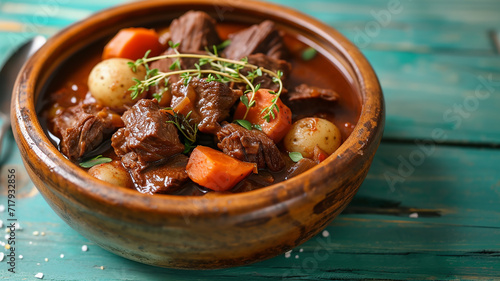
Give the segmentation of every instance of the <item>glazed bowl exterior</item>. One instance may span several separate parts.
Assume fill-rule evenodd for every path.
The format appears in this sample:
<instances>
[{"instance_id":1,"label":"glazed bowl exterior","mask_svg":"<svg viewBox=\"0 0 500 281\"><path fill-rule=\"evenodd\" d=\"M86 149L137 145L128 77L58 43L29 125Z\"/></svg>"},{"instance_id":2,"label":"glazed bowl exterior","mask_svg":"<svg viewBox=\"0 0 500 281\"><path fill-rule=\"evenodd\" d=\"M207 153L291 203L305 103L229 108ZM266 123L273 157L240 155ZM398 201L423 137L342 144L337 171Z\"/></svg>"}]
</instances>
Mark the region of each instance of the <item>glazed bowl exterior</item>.
<instances>
[{"instance_id":1,"label":"glazed bowl exterior","mask_svg":"<svg viewBox=\"0 0 500 281\"><path fill-rule=\"evenodd\" d=\"M142 1L113 8L96 14L65 29L50 39L26 64L17 80L12 103L13 130L27 170L33 182L53 210L74 229L103 248L131 260L162 267L198 269L219 268L242 265L272 257L296 247L319 232L337 216L351 200L365 178L382 135L384 124L384 105L382 93L374 71L358 49L334 29L294 10L273 4L251 1L172 0L168 1ZM192 9L205 11L218 20L251 24L268 19L275 21L279 28L297 33L308 41L325 56L341 67L357 90L362 107L360 118L351 135L336 152L316 167L299 176L263 189L238 194L198 197L163 195L151 196L96 180L62 155L47 137L38 120L36 103L50 76L66 59L75 54L85 56L84 47L104 38L108 38L124 27L166 25L173 19Z\"/></svg>"}]
</instances>

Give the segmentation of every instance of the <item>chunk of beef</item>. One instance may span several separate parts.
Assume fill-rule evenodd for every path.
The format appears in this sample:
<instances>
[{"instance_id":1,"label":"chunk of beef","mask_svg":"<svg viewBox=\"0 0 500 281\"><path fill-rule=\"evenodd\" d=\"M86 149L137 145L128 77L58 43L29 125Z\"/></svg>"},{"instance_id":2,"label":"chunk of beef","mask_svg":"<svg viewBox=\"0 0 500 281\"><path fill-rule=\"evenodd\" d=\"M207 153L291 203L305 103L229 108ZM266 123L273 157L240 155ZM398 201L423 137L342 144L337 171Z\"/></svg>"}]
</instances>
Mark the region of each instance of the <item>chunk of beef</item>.
<instances>
[{"instance_id":1,"label":"chunk of beef","mask_svg":"<svg viewBox=\"0 0 500 281\"><path fill-rule=\"evenodd\" d=\"M233 123L226 123L217 134L218 143L218 147L226 154L243 161L256 163L259 168L267 168L272 171L279 171L285 167L285 163L279 150L272 140L259 130L248 130L240 126Z\"/></svg>"},{"instance_id":2,"label":"chunk of beef","mask_svg":"<svg viewBox=\"0 0 500 281\"><path fill-rule=\"evenodd\" d=\"M251 64L262 67L275 73L281 71L283 75L282 75L281 79L285 85L291 71L291 64L285 60L281 60L270 57L260 53L248 56L248 63ZM279 87L279 84L273 82L273 77L266 73L263 73L263 75L255 78L253 82L254 85L261 84L260 88L273 90L274 91L278 91ZM249 68L245 68L241 70L241 74L247 75L252 70Z\"/></svg>"},{"instance_id":3,"label":"chunk of beef","mask_svg":"<svg viewBox=\"0 0 500 281\"><path fill-rule=\"evenodd\" d=\"M215 134L220 128L220 122L229 117L230 109L242 94L242 92L233 90L223 83L215 81L208 82L202 79L193 78L186 86L183 81L179 81L171 85L172 100L171 107L185 114L191 111L190 120L198 125L199 130L204 133ZM185 111L188 106L187 112L182 112Z\"/></svg>"},{"instance_id":4,"label":"chunk of beef","mask_svg":"<svg viewBox=\"0 0 500 281\"><path fill-rule=\"evenodd\" d=\"M120 119L119 115L107 109L95 104L80 104L66 109L60 114L55 117L54 124L56 134L59 134L61 138L60 149L70 160L77 160L85 156L85 154L96 148L105 140L109 138L118 127L122 127L123 123Z\"/></svg>"},{"instance_id":5,"label":"chunk of beef","mask_svg":"<svg viewBox=\"0 0 500 281\"><path fill-rule=\"evenodd\" d=\"M132 173L132 175L139 191L143 193L154 194L160 193L165 194L172 193L180 189L189 179L189 178L185 170L188 162L188 157L182 154L176 154L168 159L166 163L162 165L149 167L140 173Z\"/></svg>"},{"instance_id":6,"label":"chunk of beef","mask_svg":"<svg viewBox=\"0 0 500 281\"><path fill-rule=\"evenodd\" d=\"M289 179L298 175L312 168L317 165L317 162L311 159L307 158L302 158L302 159L289 168L288 167L287 174L285 178L285 179Z\"/></svg>"},{"instance_id":7,"label":"chunk of beef","mask_svg":"<svg viewBox=\"0 0 500 281\"><path fill-rule=\"evenodd\" d=\"M288 98L290 101L307 99L314 98L319 98L328 101L334 101L338 100L339 96L335 91L328 89L324 89L316 87L305 85L307 84L302 84L297 86L294 91L288 94Z\"/></svg>"},{"instance_id":8,"label":"chunk of beef","mask_svg":"<svg viewBox=\"0 0 500 281\"><path fill-rule=\"evenodd\" d=\"M173 155L180 153L184 150L184 145L180 142L177 128L172 123L167 123L170 119L169 114L161 110L156 100L149 100L143 99L138 102L131 108L124 113L122 117L125 127L118 130L112 137L112 145L116 154L122 158L122 162L126 168L130 170L134 173L140 172L155 162L160 162Z\"/></svg>"},{"instance_id":9,"label":"chunk of beef","mask_svg":"<svg viewBox=\"0 0 500 281\"><path fill-rule=\"evenodd\" d=\"M216 30L216 21L207 14L200 11L190 11L172 22L170 26L171 41L175 43L180 43L178 51L182 53L189 53L204 50L207 46L210 50L213 45L219 45L221 41Z\"/></svg>"},{"instance_id":10,"label":"chunk of beef","mask_svg":"<svg viewBox=\"0 0 500 281\"><path fill-rule=\"evenodd\" d=\"M199 11L190 11L179 18L174 20L170 27L169 39L173 42L181 44L177 49L179 53L206 54L205 48L211 49L213 45L219 45L221 41L215 28L216 21L207 14ZM174 62L178 59L180 63L180 69L191 69L195 68L195 63L199 62L198 58L165 58L151 63L150 69L157 69L161 72L167 72L174 71L170 69ZM164 86L162 85L150 87L150 94L162 92ZM180 80L180 75L173 75L169 77L169 84L175 83ZM161 55L171 55L176 54L175 50L170 48ZM211 67L208 64L200 67L202 69L208 69ZM175 70L179 70L177 67Z\"/></svg>"},{"instance_id":11,"label":"chunk of beef","mask_svg":"<svg viewBox=\"0 0 500 281\"><path fill-rule=\"evenodd\" d=\"M261 53L275 59L281 59L285 57L287 52L282 36L279 31L275 28L275 24L271 21L267 20L252 26L229 36L231 42L229 46L224 49L223 56L228 58L237 60L252 54Z\"/></svg>"}]
</instances>

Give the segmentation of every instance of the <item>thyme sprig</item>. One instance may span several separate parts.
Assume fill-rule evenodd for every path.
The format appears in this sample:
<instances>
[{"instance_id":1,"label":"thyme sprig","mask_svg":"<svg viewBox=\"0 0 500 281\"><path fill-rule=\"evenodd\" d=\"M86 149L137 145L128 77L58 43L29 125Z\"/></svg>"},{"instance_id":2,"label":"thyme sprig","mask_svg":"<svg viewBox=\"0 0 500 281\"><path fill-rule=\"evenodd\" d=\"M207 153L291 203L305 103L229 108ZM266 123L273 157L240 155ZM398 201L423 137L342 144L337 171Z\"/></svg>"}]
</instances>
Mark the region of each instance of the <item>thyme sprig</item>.
<instances>
[{"instance_id":1,"label":"thyme sprig","mask_svg":"<svg viewBox=\"0 0 500 281\"><path fill-rule=\"evenodd\" d=\"M276 114L274 111L275 109L278 113L279 112L279 108L277 104L277 102L281 93L281 88L279 92L271 91L268 92L271 94L276 96L272 99L272 104L268 107L264 108L260 114L264 114L263 119L264 119L269 123L272 119L276 118ZM281 78L283 74L280 70L277 73L277 77L273 77L273 82L276 83L281 83Z\"/></svg>"},{"instance_id":2,"label":"thyme sprig","mask_svg":"<svg viewBox=\"0 0 500 281\"><path fill-rule=\"evenodd\" d=\"M169 123L174 124L184 137L185 140L184 144L185 148L184 153L189 153L197 139L198 128L197 124L192 125L189 121L189 118L192 112L191 111L185 116L180 113L175 112L172 108L166 108L165 110L172 116L171 119L173 119L166 122Z\"/></svg>"},{"instance_id":3,"label":"thyme sprig","mask_svg":"<svg viewBox=\"0 0 500 281\"><path fill-rule=\"evenodd\" d=\"M207 82L216 81L224 83L242 83L246 84L246 89L245 93L252 93L249 100L248 95L243 95L240 99L242 103L247 107L243 119L246 119L249 111L255 104L255 94L260 88L260 84L254 85L254 79L261 76L265 73L272 77L273 82L279 85L278 92L270 91L275 97L272 104L262 111L263 117L266 121L270 122L276 115L275 110L279 113L279 109L276 103L283 90L283 85L281 79L282 75L281 71L274 72L259 66L248 63L248 59L235 60L219 57L216 45L211 53L209 50L207 55L195 54L179 53L177 49L179 45L169 42L170 47L174 50L174 54L163 55L149 58L149 50L144 57L133 62L129 62L130 68L134 71L142 65L146 67L147 74L144 80L134 79L136 84L129 89L132 99L136 98L144 92L149 90L149 87L158 85L163 81L165 87L168 87L168 77L175 75L180 75L186 85L195 77L200 78L205 77ZM148 63L166 58L171 58L176 60L170 65L170 72L161 72L157 69L149 69ZM192 69L181 69L180 58L195 58L199 60ZM246 75L240 72L244 68L252 69ZM210 66L207 70L201 67L206 65Z\"/></svg>"}]
</instances>

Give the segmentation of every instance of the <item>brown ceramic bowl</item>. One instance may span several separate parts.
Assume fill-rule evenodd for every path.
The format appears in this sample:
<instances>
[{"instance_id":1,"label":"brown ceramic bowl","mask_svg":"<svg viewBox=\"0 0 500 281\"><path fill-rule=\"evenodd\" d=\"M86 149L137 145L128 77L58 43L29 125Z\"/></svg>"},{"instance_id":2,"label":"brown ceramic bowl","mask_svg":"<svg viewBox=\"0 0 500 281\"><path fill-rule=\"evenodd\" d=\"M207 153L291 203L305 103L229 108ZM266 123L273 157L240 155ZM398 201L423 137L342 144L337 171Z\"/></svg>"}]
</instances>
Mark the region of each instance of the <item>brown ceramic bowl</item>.
<instances>
[{"instance_id":1,"label":"brown ceramic bowl","mask_svg":"<svg viewBox=\"0 0 500 281\"><path fill-rule=\"evenodd\" d=\"M25 66L16 83L12 107L13 130L27 170L37 188L55 212L77 231L103 248L132 260L162 267L208 269L242 265L272 257L291 249L317 234L342 211L354 196L367 173L381 138L384 125L384 106L382 93L375 73L358 49L334 29L294 10L272 4L251 1L185 0L142 1L106 10L73 25L51 38ZM249 192L222 196L194 197L165 195L151 196L98 181L64 157L51 143L42 129L36 113L36 101L52 73L69 57L75 54L84 55L88 44L104 38L108 38L124 27L166 24L190 9L204 10L218 19L246 23L257 23L267 19L275 21L280 28L298 33L317 46L318 50L341 67L358 92L361 105L361 114L353 132L336 152L316 167L297 177L269 187Z\"/></svg>"}]
</instances>

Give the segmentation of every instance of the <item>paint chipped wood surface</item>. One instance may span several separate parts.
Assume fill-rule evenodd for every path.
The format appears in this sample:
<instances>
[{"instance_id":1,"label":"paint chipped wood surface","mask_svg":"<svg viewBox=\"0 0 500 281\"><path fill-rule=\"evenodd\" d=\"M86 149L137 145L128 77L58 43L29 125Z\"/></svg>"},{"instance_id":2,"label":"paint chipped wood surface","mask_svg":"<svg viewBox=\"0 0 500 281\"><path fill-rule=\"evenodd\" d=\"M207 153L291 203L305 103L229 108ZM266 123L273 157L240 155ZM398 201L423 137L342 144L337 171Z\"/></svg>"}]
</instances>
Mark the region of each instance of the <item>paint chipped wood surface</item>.
<instances>
[{"instance_id":1,"label":"paint chipped wood surface","mask_svg":"<svg viewBox=\"0 0 500 281\"><path fill-rule=\"evenodd\" d=\"M0 180L1 189L0 204L7 205L5 194L8 169L16 169L18 191L21 196L16 202L16 215L22 228L16 231L16 248L17 259L15 276L9 273L5 259L0 264L0 280L33 280L38 272L44 273L44 280L174 280L182 278L200 280L232 280L237 279L262 280L289 278L303 280L358 279L479 279L492 280L500 278L500 130L498 109L500 105L500 2L491 0L472 1L458 0L393 1L387 0L366 1L330 0L319 1L275 0L275 2L299 9L335 27L359 46L377 71L386 97L387 117L385 136L367 178L350 206L320 234L287 254L249 266L213 271L184 271L156 268L129 261L106 252L74 231L55 215L24 174L21 161L11 135L7 139L2 154ZM62 28L99 10L126 1L76 0L11 0L0 2L0 64L21 43L35 34L50 36ZM4 231L8 214L4 211L0 215L3 225L0 240L5 242ZM82 251L82 245L88 245L88 251Z\"/></svg>"}]
</instances>

